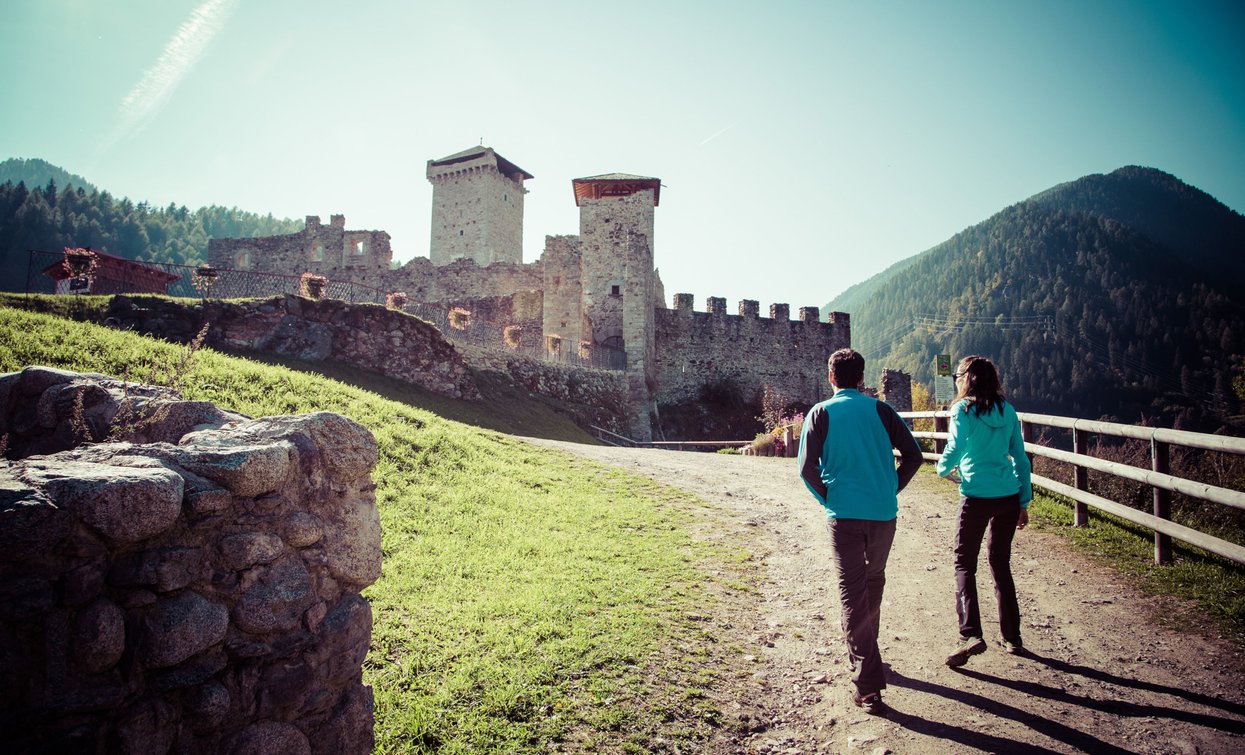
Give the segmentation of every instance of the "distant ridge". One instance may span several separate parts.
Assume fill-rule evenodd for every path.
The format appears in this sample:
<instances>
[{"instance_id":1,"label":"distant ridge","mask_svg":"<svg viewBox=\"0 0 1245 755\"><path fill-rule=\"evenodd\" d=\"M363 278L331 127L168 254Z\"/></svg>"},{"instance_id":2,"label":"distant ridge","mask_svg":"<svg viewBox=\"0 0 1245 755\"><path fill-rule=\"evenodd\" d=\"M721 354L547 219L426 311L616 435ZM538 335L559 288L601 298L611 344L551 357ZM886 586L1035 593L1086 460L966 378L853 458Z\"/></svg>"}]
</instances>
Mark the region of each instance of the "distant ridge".
<instances>
[{"instance_id":1,"label":"distant ridge","mask_svg":"<svg viewBox=\"0 0 1245 755\"><path fill-rule=\"evenodd\" d=\"M90 184L79 176L40 159L15 158L0 162L0 290L17 291L40 290L50 284L45 276L30 276L30 250L58 253L65 248L86 246L124 258L192 266L206 260L207 240L221 237L240 238L292 233L304 228L304 222L247 212L234 207L210 206L193 210L175 203L160 207L123 197L119 198Z\"/></svg>"},{"instance_id":2,"label":"distant ridge","mask_svg":"<svg viewBox=\"0 0 1245 755\"><path fill-rule=\"evenodd\" d=\"M0 163L0 184L11 182L15 184L24 181L28 188L47 186L49 180L54 181L58 190L62 190L70 185L76 188L82 188L88 193L93 193L98 190L93 184L77 174L71 173L42 159L9 158Z\"/></svg>"},{"instance_id":3,"label":"distant ridge","mask_svg":"<svg viewBox=\"0 0 1245 755\"><path fill-rule=\"evenodd\" d=\"M1240 401L1231 388L1232 372L1245 361L1245 217L1167 172L1129 165L1107 174L1089 175L1039 193L843 292L825 306L852 314L853 341L875 365L909 370L920 383L931 384L934 355L982 353L998 361L1013 400L1024 410L1135 422L1141 419L1202 430L1217 430L1241 414Z\"/></svg>"}]
</instances>

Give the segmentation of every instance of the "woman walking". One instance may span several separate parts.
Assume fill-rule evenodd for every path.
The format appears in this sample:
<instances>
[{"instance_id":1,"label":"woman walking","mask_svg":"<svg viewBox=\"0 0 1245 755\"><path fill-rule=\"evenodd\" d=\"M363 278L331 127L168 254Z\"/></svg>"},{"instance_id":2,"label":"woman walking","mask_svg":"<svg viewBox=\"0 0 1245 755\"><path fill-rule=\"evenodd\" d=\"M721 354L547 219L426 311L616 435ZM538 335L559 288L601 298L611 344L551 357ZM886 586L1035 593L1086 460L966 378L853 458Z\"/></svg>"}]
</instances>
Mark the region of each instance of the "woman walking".
<instances>
[{"instance_id":1,"label":"woman walking","mask_svg":"<svg viewBox=\"0 0 1245 755\"><path fill-rule=\"evenodd\" d=\"M1003 647L1008 653L1019 654L1022 650L1019 609L1010 563L1011 547L1016 530L1024 528L1028 521L1027 507L1032 497L1029 461L1025 454L1021 428L1015 409L1004 397L995 365L985 357L973 355L962 359L955 374L957 393L951 412L950 438L937 465L937 473L958 482L961 499L955 546L956 603L961 643L945 660L949 667L964 666L970 657L985 651L976 582L977 564L983 538L988 529L987 558L994 579Z\"/></svg>"}]
</instances>

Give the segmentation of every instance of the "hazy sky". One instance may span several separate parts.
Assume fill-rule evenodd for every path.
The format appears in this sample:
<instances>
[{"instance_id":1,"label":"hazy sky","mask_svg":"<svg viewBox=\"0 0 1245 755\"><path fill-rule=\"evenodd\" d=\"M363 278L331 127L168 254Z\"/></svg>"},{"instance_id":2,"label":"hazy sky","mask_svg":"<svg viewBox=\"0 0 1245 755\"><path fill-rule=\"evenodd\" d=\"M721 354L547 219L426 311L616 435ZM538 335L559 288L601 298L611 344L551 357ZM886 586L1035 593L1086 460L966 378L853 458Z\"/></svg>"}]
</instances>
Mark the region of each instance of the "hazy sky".
<instances>
[{"instance_id":1,"label":"hazy sky","mask_svg":"<svg viewBox=\"0 0 1245 755\"><path fill-rule=\"evenodd\" d=\"M527 183L524 259L537 260L547 235L579 232L570 179L614 171L659 177L663 183L654 244L667 295L725 296L731 313L740 298L818 307L844 289L1052 185L1134 163L1162 169L1208 192L1237 211L1245 210L1245 13L1237 2L956 2L633 1L628 2L355 0L4 0L0 36L0 157L45 158L120 196L159 204L223 205L285 217L345 213L348 228L387 230L399 260L428 255L431 194L424 163L483 142L536 177Z\"/></svg>"}]
</instances>

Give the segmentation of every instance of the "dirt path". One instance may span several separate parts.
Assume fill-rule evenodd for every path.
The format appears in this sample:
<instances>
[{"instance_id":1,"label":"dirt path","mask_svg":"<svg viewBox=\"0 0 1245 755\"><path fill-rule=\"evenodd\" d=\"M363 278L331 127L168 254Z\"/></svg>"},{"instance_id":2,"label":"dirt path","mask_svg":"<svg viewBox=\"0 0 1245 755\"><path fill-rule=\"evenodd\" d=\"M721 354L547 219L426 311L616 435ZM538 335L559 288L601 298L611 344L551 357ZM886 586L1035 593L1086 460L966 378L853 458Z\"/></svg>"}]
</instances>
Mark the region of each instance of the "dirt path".
<instances>
[{"instance_id":1,"label":"dirt path","mask_svg":"<svg viewBox=\"0 0 1245 755\"><path fill-rule=\"evenodd\" d=\"M724 699L729 718L713 752L780 753L960 753L983 752L1036 753L1245 753L1245 657L1236 647L1218 639L1166 629L1153 621L1163 605L1127 585L1121 577L1073 552L1058 536L1028 530L1018 533L1013 555L1027 656L1010 656L999 650L992 585L984 558L978 577L990 650L955 672L942 663L957 636L950 555L956 516L955 487L922 470L901 496L898 532L890 559L880 641L890 672L886 701L895 710L887 720L868 716L852 705L824 514L797 477L794 460L591 446L532 440L656 479L695 494L726 514L727 536L742 537L763 565L759 597L751 616L713 616L716 631L734 635L755 667Z\"/></svg>"}]
</instances>

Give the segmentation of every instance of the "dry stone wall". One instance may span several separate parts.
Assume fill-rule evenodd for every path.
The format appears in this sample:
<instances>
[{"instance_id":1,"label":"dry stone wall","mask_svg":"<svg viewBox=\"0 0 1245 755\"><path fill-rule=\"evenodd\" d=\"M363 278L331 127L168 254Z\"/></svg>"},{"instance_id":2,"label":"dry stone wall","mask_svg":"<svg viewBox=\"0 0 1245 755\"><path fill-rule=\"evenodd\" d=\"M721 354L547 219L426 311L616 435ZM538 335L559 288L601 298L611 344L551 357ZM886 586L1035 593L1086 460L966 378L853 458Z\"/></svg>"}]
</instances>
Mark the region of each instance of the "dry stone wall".
<instances>
[{"instance_id":1,"label":"dry stone wall","mask_svg":"<svg viewBox=\"0 0 1245 755\"><path fill-rule=\"evenodd\" d=\"M182 402L163 389L128 386L104 377L34 367L0 377L0 432L10 444L0 470L0 737L8 751L158 753L368 753L373 747L372 691L362 684L361 666L370 642L371 610L359 592L380 576L380 525L370 473L378 459L376 441L364 427L331 413L249 420L200 402ZM96 443L110 428L122 429L121 437Z\"/></svg>"},{"instance_id":2,"label":"dry stone wall","mask_svg":"<svg viewBox=\"0 0 1245 755\"><path fill-rule=\"evenodd\" d=\"M315 300L288 295L259 300L238 302L212 301L196 305L152 297L114 297L107 312L108 322L113 326L176 342L188 342L207 322L210 326L205 339L206 346L277 354L311 362L332 361L359 367L423 387L431 391L457 398L479 399L479 390L464 360L435 327L413 316L378 305L353 304L336 300Z\"/></svg>"}]
</instances>

